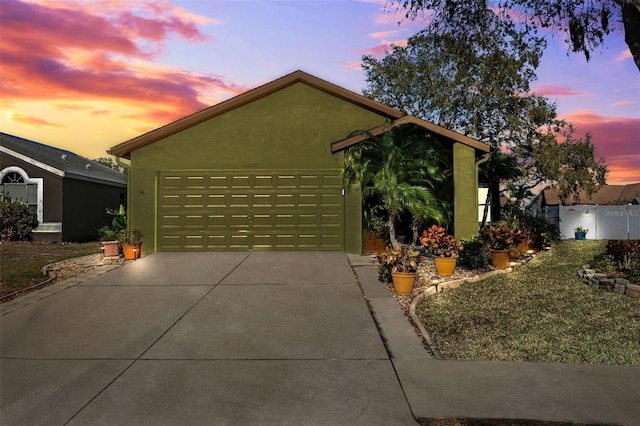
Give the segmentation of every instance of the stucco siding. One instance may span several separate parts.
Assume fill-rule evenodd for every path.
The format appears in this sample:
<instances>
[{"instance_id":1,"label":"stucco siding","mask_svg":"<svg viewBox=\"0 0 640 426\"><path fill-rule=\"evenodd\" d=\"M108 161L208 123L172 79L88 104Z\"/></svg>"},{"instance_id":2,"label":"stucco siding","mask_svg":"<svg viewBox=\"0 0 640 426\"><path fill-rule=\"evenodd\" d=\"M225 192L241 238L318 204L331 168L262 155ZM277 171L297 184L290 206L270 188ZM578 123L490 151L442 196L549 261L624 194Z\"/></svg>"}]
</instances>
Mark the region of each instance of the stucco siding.
<instances>
[{"instance_id":1,"label":"stucco siding","mask_svg":"<svg viewBox=\"0 0 640 426\"><path fill-rule=\"evenodd\" d=\"M232 110L136 150L131 153L131 168L129 186L130 223L144 232L145 251L156 250L157 210L156 189L158 172L170 170L224 170L341 169L343 165L343 153L331 154L330 143L342 139L355 130L363 130L385 123L385 117L360 107L302 83L297 83L265 97ZM359 191L345 192L345 251L357 253L361 250L361 199Z\"/></svg>"},{"instance_id":2,"label":"stucco siding","mask_svg":"<svg viewBox=\"0 0 640 426\"><path fill-rule=\"evenodd\" d=\"M454 170L453 174L454 192L454 233L456 238L461 239L468 239L478 234L479 227L478 222L477 179L477 175L475 159L475 153L473 148L459 143L453 143L453 150Z\"/></svg>"}]
</instances>

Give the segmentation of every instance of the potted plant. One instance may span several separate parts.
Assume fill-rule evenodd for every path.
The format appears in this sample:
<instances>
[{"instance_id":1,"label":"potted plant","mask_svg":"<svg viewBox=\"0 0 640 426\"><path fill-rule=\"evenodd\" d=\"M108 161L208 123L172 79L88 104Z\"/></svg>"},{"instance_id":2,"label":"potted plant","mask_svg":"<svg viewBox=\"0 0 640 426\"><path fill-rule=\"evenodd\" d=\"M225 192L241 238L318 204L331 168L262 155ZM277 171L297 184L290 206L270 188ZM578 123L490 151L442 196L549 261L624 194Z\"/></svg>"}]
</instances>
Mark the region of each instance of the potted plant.
<instances>
[{"instance_id":1,"label":"potted plant","mask_svg":"<svg viewBox=\"0 0 640 426\"><path fill-rule=\"evenodd\" d=\"M382 217L380 206L368 208L364 213L365 231L363 253L380 253L385 251L389 237L389 230L388 225Z\"/></svg>"},{"instance_id":2,"label":"potted plant","mask_svg":"<svg viewBox=\"0 0 640 426\"><path fill-rule=\"evenodd\" d=\"M455 268L457 258L461 247L454 236L447 234L446 229L437 225L433 226L423 231L420 242L423 247L433 255L436 270L439 275L446 276L452 275Z\"/></svg>"},{"instance_id":3,"label":"potted plant","mask_svg":"<svg viewBox=\"0 0 640 426\"><path fill-rule=\"evenodd\" d=\"M382 280L388 281L388 273L390 272L395 291L399 294L404 295L411 294L416 276L418 263L417 260L419 253L413 246L404 246L399 242L396 248L389 247L386 251L377 255L379 266L378 265L379 277Z\"/></svg>"},{"instance_id":4,"label":"potted plant","mask_svg":"<svg viewBox=\"0 0 640 426\"><path fill-rule=\"evenodd\" d=\"M520 231L514 226L506 222L499 222L488 227L483 228L480 233L481 238L488 246L491 252L491 262L493 267L500 269L508 268L510 263L510 251L516 244L520 235Z\"/></svg>"},{"instance_id":5,"label":"potted plant","mask_svg":"<svg viewBox=\"0 0 640 426\"><path fill-rule=\"evenodd\" d=\"M581 226L576 226L578 227L574 228L575 239L578 240L585 240L586 238L586 234L588 233L588 229L585 228Z\"/></svg>"},{"instance_id":6,"label":"potted plant","mask_svg":"<svg viewBox=\"0 0 640 426\"><path fill-rule=\"evenodd\" d=\"M125 259L130 260L134 260L139 258L141 254L142 239L142 232L136 228L131 230L127 230L120 232L119 239L122 244L123 251Z\"/></svg>"},{"instance_id":7,"label":"potted plant","mask_svg":"<svg viewBox=\"0 0 640 426\"><path fill-rule=\"evenodd\" d=\"M118 209L107 208L106 210L107 214L114 216L110 225L106 225L98 230L100 237L104 257L116 257L120 256L120 243L118 240L119 234L127 228L127 218L125 209L123 205L120 205Z\"/></svg>"}]
</instances>

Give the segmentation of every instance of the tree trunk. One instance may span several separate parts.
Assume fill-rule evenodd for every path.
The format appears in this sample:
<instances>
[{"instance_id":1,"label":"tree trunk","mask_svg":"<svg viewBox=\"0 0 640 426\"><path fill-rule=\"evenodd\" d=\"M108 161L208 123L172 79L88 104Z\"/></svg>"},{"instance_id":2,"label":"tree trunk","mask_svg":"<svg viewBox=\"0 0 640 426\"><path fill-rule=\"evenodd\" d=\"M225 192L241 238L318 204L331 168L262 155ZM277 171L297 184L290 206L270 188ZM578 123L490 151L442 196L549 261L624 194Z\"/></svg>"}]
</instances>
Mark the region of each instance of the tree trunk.
<instances>
[{"instance_id":1,"label":"tree trunk","mask_svg":"<svg viewBox=\"0 0 640 426\"><path fill-rule=\"evenodd\" d=\"M487 194L483 210L483 215L481 224L480 229L484 228L486 224L488 215L489 207L489 206L491 202L491 191L487 191Z\"/></svg>"},{"instance_id":2,"label":"tree trunk","mask_svg":"<svg viewBox=\"0 0 640 426\"><path fill-rule=\"evenodd\" d=\"M390 242L393 248L397 247L398 243L395 230L395 214L388 212L388 225L390 238Z\"/></svg>"},{"instance_id":3,"label":"tree trunk","mask_svg":"<svg viewBox=\"0 0 640 426\"><path fill-rule=\"evenodd\" d=\"M489 184L489 190L491 193L491 224L499 221L501 216L500 195L500 181L490 181Z\"/></svg>"},{"instance_id":4,"label":"tree trunk","mask_svg":"<svg viewBox=\"0 0 640 426\"><path fill-rule=\"evenodd\" d=\"M412 243L414 246L418 243L417 242L419 235L419 227L420 221L419 217L415 216L412 216L412 226L411 224L413 235L412 239Z\"/></svg>"},{"instance_id":5,"label":"tree trunk","mask_svg":"<svg viewBox=\"0 0 640 426\"><path fill-rule=\"evenodd\" d=\"M625 32L625 41L627 44L634 59L635 63L640 71L640 6L630 1L618 0L616 2L622 6L622 15Z\"/></svg>"}]
</instances>

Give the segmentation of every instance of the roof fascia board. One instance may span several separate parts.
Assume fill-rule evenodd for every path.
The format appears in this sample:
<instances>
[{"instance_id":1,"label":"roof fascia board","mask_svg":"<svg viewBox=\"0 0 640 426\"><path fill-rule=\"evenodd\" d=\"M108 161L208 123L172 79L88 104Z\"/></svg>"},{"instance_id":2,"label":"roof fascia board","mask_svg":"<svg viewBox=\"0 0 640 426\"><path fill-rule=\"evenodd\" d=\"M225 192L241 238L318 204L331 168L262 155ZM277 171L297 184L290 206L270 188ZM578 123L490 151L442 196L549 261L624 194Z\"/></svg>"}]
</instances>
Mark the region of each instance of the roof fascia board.
<instances>
[{"instance_id":1,"label":"roof fascia board","mask_svg":"<svg viewBox=\"0 0 640 426\"><path fill-rule=\"evenodd\" d=\"M127 184L113 181L96 178L80 175L68 173L64 176L68 179L72 179L89 182L125 188L127 187Z\"/></svg>"},{"instance_id":2,"label":"roof fascia board","mask_svg":"<svg viewBox=\"0 0 640 426\"><path fill-rule=\"evenodd\" d=\"M2 152L17 159L32 165L55 175L61 177L65 177L65 172L34 159L25 155L19 153L3 146L0 146L0 152Z\"/></svg>"},{"instance_id":3,"label":"roof fascia board","mask_svg":"<svg viewBox=\"0 0 640 426\"><path fill-rule=\"evenodd\" d=\"M107 152L112 155L128 159L132 151L138 149L222 114L267 96L297 83L304 83L316 89L377 113L381 114L393 119L398 119L406 114L397 110L309 74L302 71L296 71L292 73L243 93L232 98L195 113L110 148Z\"/></svg>"},{"instance_id":4,"label":"roof fascia board","mask_svg":"<svg viewBox=\"0 0 640 426\"><path fill-rule=\"evenodd\" d=\"M424 128L429 131L453 141L462 143L482 152L490 152L490 146L461 134L410 115L406 115L390 123L386 123L368 130L363 133L332 143L331 148L332 153L338 152L362 141L372 136L376 136L385 132L395 127L405 124L412 123Z\"/></svg>"}]
</instances>

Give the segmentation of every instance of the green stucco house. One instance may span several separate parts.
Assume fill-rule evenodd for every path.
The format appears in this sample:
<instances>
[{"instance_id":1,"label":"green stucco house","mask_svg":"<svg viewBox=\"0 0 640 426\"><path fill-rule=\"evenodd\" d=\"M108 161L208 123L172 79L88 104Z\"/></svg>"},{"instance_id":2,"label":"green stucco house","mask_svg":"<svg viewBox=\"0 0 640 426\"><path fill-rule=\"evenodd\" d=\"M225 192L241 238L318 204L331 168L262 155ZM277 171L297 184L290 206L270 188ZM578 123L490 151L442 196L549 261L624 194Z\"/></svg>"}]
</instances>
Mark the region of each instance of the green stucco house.
<instances>
[{"instance_id":1,"label":"green stucco house","mask_svg":"<svg viewBox=\"0 0 640 426\"><path fill-rule=\"evenodd\" d=\"M130 226L140 229L144 235L144 251L225 250L341 250L351 253L362 253L362 199L358 190L345 191L342 185L343 149L362 140L362 136L346 138L354 130L369 129L370 133L381 133L391 125L416 124L425 128L453 151L454 225L456 237L467 237L477 233L477 161L490 150L487 145L396 110L301 71L297 71L276 80L113 147L108 152L130 167L128 177L128 215Z\"/></svg>"}]
</instances>

